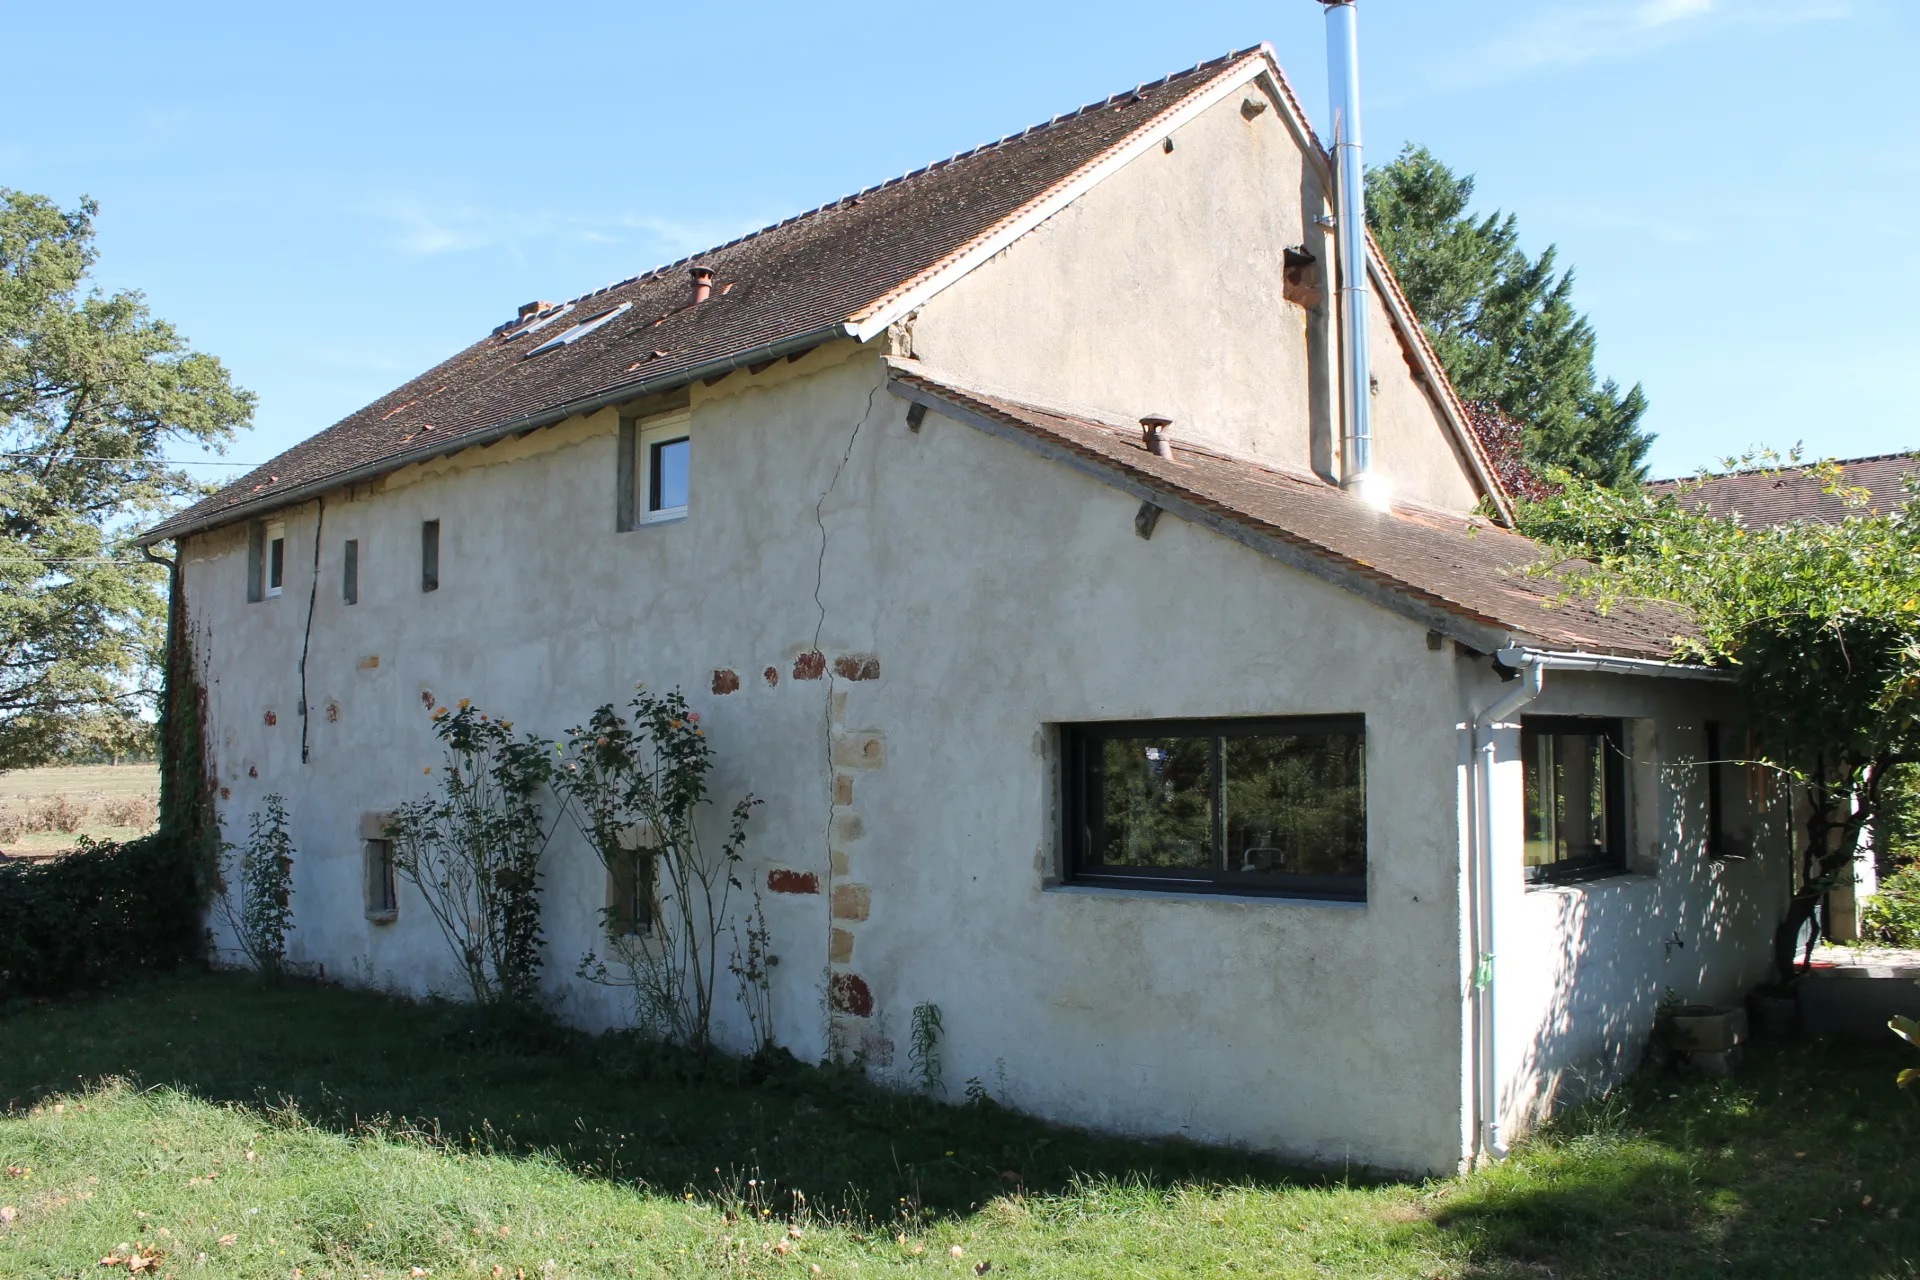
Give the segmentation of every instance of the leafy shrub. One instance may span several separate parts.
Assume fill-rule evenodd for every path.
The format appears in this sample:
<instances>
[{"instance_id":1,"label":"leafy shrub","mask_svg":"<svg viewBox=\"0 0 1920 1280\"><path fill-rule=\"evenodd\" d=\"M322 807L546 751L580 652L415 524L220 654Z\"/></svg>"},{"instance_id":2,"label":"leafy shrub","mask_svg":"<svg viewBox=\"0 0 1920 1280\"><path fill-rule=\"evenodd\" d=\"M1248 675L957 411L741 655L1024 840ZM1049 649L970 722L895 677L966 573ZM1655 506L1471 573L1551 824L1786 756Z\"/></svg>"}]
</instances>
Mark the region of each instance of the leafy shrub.
<instances>
[{"instance_id":1,"label":"leafy shrub","mask_svg":"<svg viewBox=\"0 0 1920 1280\"><path fill-rule=\"evenodd\" d=\"M235 854L231 868L238 885L227 882L225 866L218 902L238 942L259 974L270 981L279 978L285 966L286 933L294 927L290 901L294 847L286 828L284 800L277 794L265 797L266 814L250 814L250 834L245 846L223 845L223 854Z\"/></svg>"},{"instance_id":2,"label":"leafy shrub","mask_svg":"<svg viewBox=\"0 0 1920 1280\"><path fill-rule=\"evenodd\" d=\"M58 794L38 799L30 809L29 830L68 833L76 831L85 821L91 806L85 798L64 794Z\"/></svg>"},{"instance_id":3,"label":"leafy shrub","mask_svg":"<svg viewBox=\"0 0 1920 1280\"><path fill-rule=\"evenodd\" d=\"M27 814L20 809L10 806L0 807L0 843L10 843L19 839L28 829Z\"/></svg>"},{"instance_id":4,"label":"leafy shrub","mask_svg":"<svg viewBox=\"0 0 1920 1280\"><path fill-rule=\"evenodd\" d=\"M1878 892L1868 898L1863 911L1863 932L1866 939L1890 946L1909 948L1920 947L1920 863L1901 868L1881 882Z\"/></svg>"},{"instance_id":5,"label":"leafy shrub","mask_svg":"<svg viewBox=\"0 0 1920 1280\"><path fill-rule=\"evenodd\" d=\"M204 938L200 917L205 879L191 841L157 833L124 843L95 842L82 837L77 851L53 861L0 861L0 999L57 994L139 972L170 969L203 956Z\"/></svg>"},{"instance_id":6,"label":"leafy shrub","mask_svg":"<svg viewBox=\"0 0 1920 1280\"><path fill-rule=\"evenodd\" d=\"M553 743L532 735L514 739L511 722L489 718L463 698L454 711L442 706L432 712L434 731L444 748L439 794L400 805L387 823L398 871L421 890L431 915L462 966L476 1003L536 1004L542 957L539 862L554 828L543 816L539 798L553 770Z\"/></svg>"},{"instance_id":7,"label":"leafy shrub","mask_svg":"<svg viewBox=\"0 0 1920 1280\"><path fill-rule=\"evenodd\" d=\"M102 812L108 824L117 828L150 829L158 820L158 811L155 797L143 794L110 796L102 803Z\"/></svg>"}]
</instances>

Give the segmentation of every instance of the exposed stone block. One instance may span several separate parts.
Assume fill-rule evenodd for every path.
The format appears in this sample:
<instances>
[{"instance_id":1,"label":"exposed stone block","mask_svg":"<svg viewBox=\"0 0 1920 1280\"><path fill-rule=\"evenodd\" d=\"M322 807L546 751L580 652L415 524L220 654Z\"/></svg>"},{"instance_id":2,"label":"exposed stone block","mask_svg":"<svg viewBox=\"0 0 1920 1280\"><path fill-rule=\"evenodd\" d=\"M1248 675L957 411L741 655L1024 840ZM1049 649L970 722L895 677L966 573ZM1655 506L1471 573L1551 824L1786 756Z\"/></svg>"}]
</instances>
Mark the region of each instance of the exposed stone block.
<instances>
[{"instance_id":1,"label":"exposed stone block","mask_svg":"<svg viewBox=\"0 0 1920 1280\"><path fill-rule=\"evenodd\" d=\"M846 929L835 927L830 931L830 941L829 958L832 963L849 963L853 954L854 934Z\"/></svg>"},{"instance_id":2,"label":"exposed stone block","mask_svg":"<svg viewBox=\"0 0 1920 1280\"><path fill-rule=\"evenodd\" d=\"M853 801L853 777L849 774L835 774L833 781L833 803L837 806L851 805Z\"/></svg>"},{"instance_id":3,"label":"exposed stone block","mask_svg":"<svg viewBox=\"0 0 1920 1280\"><path fill-rule=\"evenodd\" d=\"M831 820L831 837L834 841L850 843L863 837L865 833L864 820L857 810L836 807Z\"/></svg>"},{"instance_id":4,"label":"exposed stone block","mask_svg":"<svg viewBox=\"0 0 1920 1280\"><path fill-rule=\"evenodd\" d=\"M854 769L877 769L884 766L884 736L877 732L845 732L834 735L832 748L833 764L838 767Z\"/></svg>"},{"instance_id":5,"label":"exposed stone block","mask_svg":"<svg viewBox=\"0 0 1920 1280\"><path fill-rule=\"evenodd\" d=\"M838 877L843 877L850 874L850 860L849 855L845 850L837 849L830 849L830 865L833 876Z\"/></svg>"},{"instance_id":6,"label":"exposed stone block","mask_svg":"<svg viewBox=\"0 0 1920 1280\"><path fill-rule=\"evenodd\" d=\"M380 665L381 660L378 655L367 655L359 660L357 667L361 670L366 670L377 669Z\"/></svg>"},{"instance_id":7,"label":"exposed stone block","mask_svg":"<svg viewBox=\"0 0 1920 1280\"><path fill-rule=\"evenodd\" d=\"M871 894L870 886L863 884L843 883L835 885L832 895L832 918L853 921L864 921L870 916Z\"/></svg>"},{"instance_id":8,"label":"exposed stone block","mask_svg":"<svg viewBox=\"0 0 1920 1280\"><path fill-rule=\"evenodd\" d=\"M730 694L738 690L742 684L737 673L730 669L717 669L713 672L711 688L714 695L723 695Z\"/></svg>"},{"instance_id":9,"label":"exposed stone block","mask_svg":"<svg viewBox=\"0 0 1920 1280\"><path fill-rule=\"evenodd\" d=\"M793 668L793 678L800 680L818 680L824 676L826 665L825 655L817 651L809 651L796 656Z\"/></svg>"},{"instance_id":10,"label":"exposed stone block","mask_svg":"<svg viewBox=\"0 0 1920 1280\"><path fill-rule=\"evenodd\" d=\"M841 655L835 660L834 667L835 672L840 678L852 681L866 681L880 678L881 670L880 661L876 655L864 653L851 653Z\"/></svg>"},{"instance_id":11,"label":"exposed stone block","mask_svg":"<svg viewBox=\"0 0 1920 1280\"><path fill-rule=\"evenodd\" d=\"M767 878L768 889L774 893L812 895L821 892L818 874L811 872L801 872L777 868L769 870Z\"/></svg>"},{"instance_id":12,"label":"exposed stone block","mask_svg":"<svg viewBox=\"0 0 1920 1280\"><path fill-rule=\"evenodd\" d=\"M830 982L830 1001L832 1009L836 1012L865 1018L871 1016L873 1011L873 998L869 987L860 976L849 973L835 973Z\"/></svg>"},{"instance_id":13,"label":"exposed stone block","mask_svg":"<svg viewBox=\"0 0 1920 1280\"><path fill-rule=\"evenodd\" d=\"M893 1064L895 1049L893 1041L887 1037L871 1033L861 1037L860 1052L869 1064L882 1067L887 1067Z\"/></svg>"}]
</instances>

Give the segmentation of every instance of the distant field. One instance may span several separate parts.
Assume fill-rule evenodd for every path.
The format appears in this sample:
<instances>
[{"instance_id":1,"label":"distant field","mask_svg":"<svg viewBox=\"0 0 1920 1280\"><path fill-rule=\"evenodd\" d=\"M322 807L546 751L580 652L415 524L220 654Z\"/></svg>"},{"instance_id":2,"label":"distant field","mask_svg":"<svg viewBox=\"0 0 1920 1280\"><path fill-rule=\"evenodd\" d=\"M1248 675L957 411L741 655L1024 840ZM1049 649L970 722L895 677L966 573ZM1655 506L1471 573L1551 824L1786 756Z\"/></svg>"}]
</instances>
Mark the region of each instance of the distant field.
<instances>
[{"instance_id":1,"label":"distant field","mask_svg":"<svg viewBox=\"0 0 1920 1280\"><path fill-rule=\"evenodd\" d=\"M158 794L159 776L157 764L141 764L64 766L0 773L0 799L86 793L109 794Z\"/></svg>"},{"instance_id":2,"label":"distant field","mask_svg":"<svg viewBox=\"0 0 1920 1280\"><path fill-rule=\"evenodd\" d=\"M81 835L98 840L126 840L153 829L159 784L157 764L129 764L52 767L0 774L0 850L11 856L51 857L72 849Z\"/></svg>"}]
</instances>

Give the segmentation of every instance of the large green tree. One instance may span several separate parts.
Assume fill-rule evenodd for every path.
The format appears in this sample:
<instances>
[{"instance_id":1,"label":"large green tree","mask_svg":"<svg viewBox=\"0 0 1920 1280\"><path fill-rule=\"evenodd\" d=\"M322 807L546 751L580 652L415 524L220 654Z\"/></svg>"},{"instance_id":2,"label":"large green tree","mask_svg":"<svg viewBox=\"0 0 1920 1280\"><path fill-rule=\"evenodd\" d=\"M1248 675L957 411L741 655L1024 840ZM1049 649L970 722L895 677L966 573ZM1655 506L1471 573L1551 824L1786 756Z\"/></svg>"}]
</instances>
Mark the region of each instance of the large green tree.
<instances>
[{"instance_id":1,"label":"large green tree","mask_svg":"<svg viewBox=\"0 0 1920 1280\"><path fill-rule=\"evenodd\" d=\"M1520 249L1516 217L1498 212L1478 217L1469 212L1475 179L1454 173L1424 148L1408 145L1392 163L1369 170L1367 200L1369 223L1463 399L1491 405L1522 427L1528 462L1616 486L1643 479L1643 459L1653 438L1639 426L1648 403L1639 384L1623 393L1613 380L1600 380L1594 368L1596 338L1589 320L1572 306L1573 271L1558 271L1553 246L1532 259Z\"/></svg>"},{"instance_id":2,"label":"large green tree","mask_svg":"<svg viewBox=\"0 0 1920 1280\"><path fill-rule=\"evenodd\" d=\"M138 719L149 711L164 634L166 575L143 559L128 539L137 526L202 490L187 474L163 461L167 446L181 443L220 447L251 418L254 396L236 387L218 359L195 351L172 326L150 314L141 293L89 288L88 274L96 258L91 200L65 211L48 198L0 187L0 530L0 770L40 763L81 741L100 736L102 723Z\"/></svg>"}]
</instances>

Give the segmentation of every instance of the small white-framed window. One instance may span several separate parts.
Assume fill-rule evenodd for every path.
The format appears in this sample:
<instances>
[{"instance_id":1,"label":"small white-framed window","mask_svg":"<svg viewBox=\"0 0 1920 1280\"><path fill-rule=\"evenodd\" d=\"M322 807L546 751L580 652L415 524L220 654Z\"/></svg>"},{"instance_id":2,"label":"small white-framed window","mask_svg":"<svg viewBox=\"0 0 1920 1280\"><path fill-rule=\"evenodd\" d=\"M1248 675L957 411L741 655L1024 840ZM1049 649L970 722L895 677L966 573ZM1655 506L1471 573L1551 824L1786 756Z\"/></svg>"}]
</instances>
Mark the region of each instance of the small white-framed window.
<instances>
[{"instance_id":1,"label":"small white-framed window","mask_svg":"<svg viewBox=\"0 0 1920 1280\"><path fill-rule=\"evenodd\" d=\"M690 412L680 411L639 422L634 460L636 471L633 491L637 500L640 524L658 523L683 518L688 514L691 480Z\"/></svg>"},{"instance_id":2,"label":"small white-framed window","mask_svg":"<svg viewBox=\"0 0 1920 1280\"><path fill-rule=\"evenodd\" d=\"M272 598L282 595L284 586L286 562L286 547L285 526L283 521L268 521L264 531L265 550L265 597Z\"/></svg>"}]
</instances>

